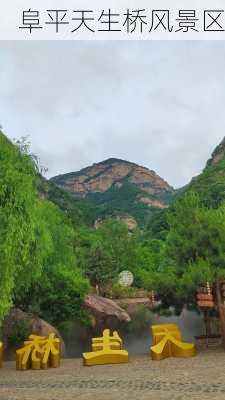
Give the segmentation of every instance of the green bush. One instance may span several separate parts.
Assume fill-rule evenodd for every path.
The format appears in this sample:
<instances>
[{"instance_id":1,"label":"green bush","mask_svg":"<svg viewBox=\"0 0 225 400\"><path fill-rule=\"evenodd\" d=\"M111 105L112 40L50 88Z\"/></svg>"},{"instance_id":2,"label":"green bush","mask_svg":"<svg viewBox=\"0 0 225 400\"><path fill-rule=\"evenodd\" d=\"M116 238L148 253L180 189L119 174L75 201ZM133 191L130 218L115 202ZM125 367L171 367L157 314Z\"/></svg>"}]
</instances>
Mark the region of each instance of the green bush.
<instances>
[{"instance_id":1,"label":"green bush","mask_svg":"<svg viewBox=\"0 0 225 400\"><path fill-rule=\"evenodd\" d=\"M8 341L11 346L18 346L22 344L28 337L31 333L31 328L29 320L23 319L25 320L19 320L15 322L14 323L13 325L11 334L8 337Z\"/></svg>"},{"instance_id":2,"label":"green bush","mask_svg":"<svg viewBox=\"0 0 225 400\"><path fill-rule=\"evenodd\" d=\"M153 313L144 305L139 305L137 308L136 312L132 315L132 319L127 325L127 330L128 332L133 334L139 336L144 332L152 325L153 317Z\"/></svg>"},{"instance_id":3,"label":"green bush","mask_svg":"<svg viewBox=\"0 0 225 400\"><path fill-rule=\"evenodd\" d=\"M111 290L111 297L114 298L122 299L123 298L132 298L136 297L136 295L137 289L133 287L126 287L122 286L118 283L114 283Z\"/></svg>"}]
</instances>

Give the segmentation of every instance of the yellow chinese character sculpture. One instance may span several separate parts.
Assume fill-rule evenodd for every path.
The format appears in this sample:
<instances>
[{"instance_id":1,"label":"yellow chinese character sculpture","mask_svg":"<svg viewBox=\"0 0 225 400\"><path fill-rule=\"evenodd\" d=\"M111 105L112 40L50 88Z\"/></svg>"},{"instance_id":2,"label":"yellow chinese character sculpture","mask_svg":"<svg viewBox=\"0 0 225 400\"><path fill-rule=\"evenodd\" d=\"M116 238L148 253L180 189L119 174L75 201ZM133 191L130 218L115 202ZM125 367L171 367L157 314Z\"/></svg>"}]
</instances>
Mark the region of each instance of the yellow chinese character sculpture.
<instances>
[{"instance_id":1,"label":"yellow chinese character sculpture","mask_svg":"<svg viewBox=\"0 0 225 400\"><path fill-rule=\"evenodd\" d=\"M161 360L168 357L193 357L196 353L195 345L190 343L186 343L182 341L181 334L177 325L173 324L162 324L160 325L154 325L151 327L152 331L153 346L151 348L151 356L153 360Z\"/></svg>"},{"instance_id":2,"label":"yellow chinese character sculpture","mask_svg":"<svg viewBox=\"0 0 225 400\"><path fill-rule=\"evenodd\" d=\"M110 330L106 328L103 332L103 336L98 338L92 338L92 352L83 353L83 362L85 366L98 365L120 363L128 363L128 352L122 349L123 344L121 339L116 331L114 331L112 336L110 336Z\"/></svg>"},{"instance_id":3,"label":"yellow chinese character sculpture","mask_svg":"<svg viewBox=\"0 0 225 400\"><path fill-rule=\"evenodd\" d=\"M47 337L32 335L29 336L29 340L24 342L24 347L16 351L16 367L18 370L37 369L46 369L49 367L57 368L60 364L60 339L56 338L54 332Z\"/></svg>"},{"instance_id":4,"label":"yellow chinese character sculpture","mask_svg":"<svg viewBox=\"0 0 225 400\"><path fill-rule=\"evenodd\" d=\"M3 361L3 344L4 343L0 342L0 369L2 367Z\"/></svg>"}]
</instances>

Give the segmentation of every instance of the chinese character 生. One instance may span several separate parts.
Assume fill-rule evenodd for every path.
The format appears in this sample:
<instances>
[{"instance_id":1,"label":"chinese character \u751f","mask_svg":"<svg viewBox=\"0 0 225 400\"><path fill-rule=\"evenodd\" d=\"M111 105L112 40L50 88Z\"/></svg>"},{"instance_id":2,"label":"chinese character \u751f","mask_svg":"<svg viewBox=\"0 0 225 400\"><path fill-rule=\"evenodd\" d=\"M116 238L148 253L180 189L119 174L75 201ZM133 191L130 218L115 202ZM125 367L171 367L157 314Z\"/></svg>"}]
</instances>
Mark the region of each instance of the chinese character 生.
<instances>
[{"instance_id":1,"label":"chinese character \u751f","mask_svg":"<svg viewBox=\"0 0 225 400\"><path fill-rule=\"evenodd\" d=\"M106 31L110 32L115 31L113 32L120 31L122 30L120 29L116 29L115 25L119 23L118 19L115 20L115 17L119 17L121 15L119 14L110 12L112 11L109 8L108 13L103 10L98 20L99 22L105 26L105 29L98 29L98 31L102 31L106 32ZM114 29L113 27L114 25Z\"/></svg>"}]
</instances>

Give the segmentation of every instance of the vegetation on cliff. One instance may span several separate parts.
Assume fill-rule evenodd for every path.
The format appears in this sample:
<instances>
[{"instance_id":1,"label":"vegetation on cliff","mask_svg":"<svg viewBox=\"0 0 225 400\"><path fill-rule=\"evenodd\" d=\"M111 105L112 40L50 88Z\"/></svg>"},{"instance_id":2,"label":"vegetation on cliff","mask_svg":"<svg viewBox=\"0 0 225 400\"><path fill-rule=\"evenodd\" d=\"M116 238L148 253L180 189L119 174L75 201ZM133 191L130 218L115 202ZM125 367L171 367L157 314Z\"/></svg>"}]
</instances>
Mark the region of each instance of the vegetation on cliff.
<instances>
[{"instance_id":1,"label":"vegetation on cliff","mask_svg":"<svg viewBox=\"0 0 225 400\"><path fill-rule=\"evenodd\" d=\"M166 236L169 230L168 217L168 212L174 208L176 201L184 197L186 193L193 192L198 194L201 205L210 208L218 208L225 200L225 138L218 146L217 146L208 162L207 160L206 166L201 174L191 180L191 182L175 192L172 203L169 205L169 209L161 210L154 213L149 219L146 228L150 236L165 239Z\"/></svg>"},{"instance_id":2,"label":"vegetation on cliff","mask_svg":"<svg viewBox=\"0 0 225 400\"><path fill-rule=\"evenodd\" d=\"M130 162L114 158L111 158L102 162L89 167L85 168L80 171L57 176L50 180L71 194L76 199L82 198L82 202L78 203L90 211L88 216L93 220L102 219L109 217L127 214L135 218L139 225L143 226L147 217L159 209L166 208L172 199L174 194L174 189L154 172Z\"/></svg>"},{"instance_id":3,"label":"vegetation on cliff","mask_svg":"<svg viewBox=\"0 0 225 400\"><path fill-rule=\"evenodd\" d=\"M59 314L81 315L81 302L88 289L88 282L82 275L77 265L73 247L74 229L69 219L55 205L40 197L38 192L39 172L34 158L18 145L13 145L0 131L0 260L0 266L1 270L0 283L1 300L0 305L0 322L12 304L22 304L25 311L35 304L35 308L40 306L40 316L48 313L50 321L56 321ZM64 307L70 307L69 313ZM65 300L61 301L62 296Z\"/></svg>"}]
</instances>

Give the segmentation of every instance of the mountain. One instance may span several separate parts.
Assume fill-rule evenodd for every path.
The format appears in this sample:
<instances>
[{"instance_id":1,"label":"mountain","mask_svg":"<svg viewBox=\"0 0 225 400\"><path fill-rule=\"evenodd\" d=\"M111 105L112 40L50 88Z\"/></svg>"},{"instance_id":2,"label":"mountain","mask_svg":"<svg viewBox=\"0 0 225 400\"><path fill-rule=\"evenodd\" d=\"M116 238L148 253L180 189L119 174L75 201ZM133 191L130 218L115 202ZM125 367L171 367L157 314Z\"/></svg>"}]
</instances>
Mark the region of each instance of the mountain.
<instances>
[{"instance_id":1,"label":"mountain","mask_svg":"<svg viewBox=\"0 0 225 400\"><path fill-rule=\"evenodd\" d=\"M211 158L208 160L207 165L208 166L217 164L225 158L225 137L224 137L220 144L216 147L212 154Z\"/></svg>"},{"instance_id":2,"label":"mountain","mask_svg":"<svg viewBox=\"0 0 225 400\"><path fill-rule=\"evenodd\" d=\"M122 215L129 215L135 218L139 223L143 224L147 216L159 209L167 208L175 192L173 188L153 171L133 163L115 158L111 158L75 172L68 173L51 178L51 182L62 188L72 195L76 199L83 199L84 203L88 202L89 206L92 205L95 215L95 219L104 218L107 216Z\"/></svg>"},{"instance_id":3,"label":"mountain","mask_svg":"<svg viewBox=\"0 0 225 400\"><path fill-rule=\"evenodd\" d=\"M57 205L69 218L75 226L86 224L84 225L89 225L89 216L86 217L85 212L85 205L80 204L80 202L76 201L72 195L66 191L59 187L51 181L47 181L44 177L40 176L38 187L39 196L44 199L47 199ZM88 206L87 210L89 211L90 209Z\"/></svg>"},{"instance_id":4,"label":"mountain","mask_svg":"<svg viewBox=\"0 0 225 400\"><path fill-rule=\"evenodd\" d=\"M169 211L173 206L173 204L177 199L182 197L187 191L193 191L198 194L203 205L214 208L219 207L225 200L225 139L224 137L220 144L216 147L208 161L206 162L206 166L200 174L192 179L190 183L175 191L172 202L169 208ZM164 210L161 210L151 216L148 222L147 231L152 237L165 238L169 228L167 221L167 217L168 209Z\"/></svg>"},{"instance_id":5,"label":"mountain","mask_svg":"<svg viewBox=\"0 0 225 400\"><path fill-rule=\"evenodd\" d=\"M189 185L186 186L185 190L192 190L198 193L201 199L204 204L210 207L218 207L225 199L225 137L220 144L216 147L212 154L210 159L207 161L206 166L201 174L194 178L192 180Z\"/></svg>"}]
</instances>

